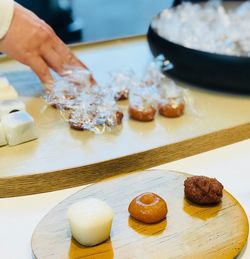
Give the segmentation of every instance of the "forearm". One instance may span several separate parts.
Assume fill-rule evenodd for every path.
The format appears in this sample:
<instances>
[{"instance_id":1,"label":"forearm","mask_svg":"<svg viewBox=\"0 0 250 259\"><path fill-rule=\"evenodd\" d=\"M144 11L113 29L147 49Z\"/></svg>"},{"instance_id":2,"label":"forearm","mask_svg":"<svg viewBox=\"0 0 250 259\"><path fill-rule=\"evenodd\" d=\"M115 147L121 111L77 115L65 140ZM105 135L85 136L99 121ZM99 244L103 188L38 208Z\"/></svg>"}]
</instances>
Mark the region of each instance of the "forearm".
<instances>
[{"instance_id":1,"label":"forearm","mask_svg":"<svg viewBox=\"0 0 250 259\"><path fill-rule=\"evenodd\" d=\"M14 9L14 1L12 0L0 0L0 39L2 39L6 34L9 28L13 17Z\"/></svg>"}]
</instances>

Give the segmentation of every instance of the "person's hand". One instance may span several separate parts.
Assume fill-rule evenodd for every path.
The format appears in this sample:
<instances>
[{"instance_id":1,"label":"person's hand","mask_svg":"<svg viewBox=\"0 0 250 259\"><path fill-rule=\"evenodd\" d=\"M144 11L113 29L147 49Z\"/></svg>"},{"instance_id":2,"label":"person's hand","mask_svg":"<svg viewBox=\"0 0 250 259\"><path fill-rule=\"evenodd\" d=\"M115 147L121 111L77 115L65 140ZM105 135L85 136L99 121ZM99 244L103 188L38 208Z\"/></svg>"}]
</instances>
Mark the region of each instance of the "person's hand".
<instances>
[{"instance_id":1,"label":"person's hand","mask_svg":"<svg viewBox=\"0 0 250 259\"><path fill-rule=\"evenodd\" d=\"M81 61L77 59L67 46L59 39L50 26L46 24L43 20L39 19L35 14L16 3L15 2L14 16L10 27L5 37L0 42L0 50L13 58L30 67L38 76L43 83L50 83L53 79L49 71L49 67L51 68L59 74L62 74L65 65L74 65L86 68L86 67Z\"/></svg>"}]
</instances>

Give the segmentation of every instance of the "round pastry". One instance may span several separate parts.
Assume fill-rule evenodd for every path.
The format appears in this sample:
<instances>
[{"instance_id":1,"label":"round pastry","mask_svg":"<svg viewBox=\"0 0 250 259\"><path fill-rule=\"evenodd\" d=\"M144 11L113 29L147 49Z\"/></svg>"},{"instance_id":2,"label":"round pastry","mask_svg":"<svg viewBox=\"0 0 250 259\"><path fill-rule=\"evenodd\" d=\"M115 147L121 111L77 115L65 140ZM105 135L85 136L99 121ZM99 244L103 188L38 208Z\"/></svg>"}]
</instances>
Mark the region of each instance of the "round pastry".
<instances>
[{"instance_id":1,"label":"round pastry","mask_svg":"<svg viewBox=\"0 0 250 259\"><path fill-rule=\"evenodd\" d=\"M148 106L148 107L143 109L139 109L136 107L130 105L128 111L129 114L131 118L136 119L134 120L142 121L147 122L145 121L150 121L154 120L154 117L156 113L156 109L152 106Z\"/></svg>"},{"instance_id":2,"label":"round pastry","mask_svg":"<svg viewBox=\"0 0 250 259\"><path fill-rule=\"evenodd\" d=\"M128 211L132 217L144 223L156 223L160 221L165 218L168 211L166 202L159 196L157 194L148 192L150 193L144 193L140 195L133 199L129 205Z\"/></svg>"},{"instance_id":3,"label":"round pastry","mask_svg":"<svg viewBox=\"0 0 250 259\"><path fill-rule=\"evenodd\" d=\"M175 103L167 102L169 103L165 103L159 104L159 113L163 116L172 118L179 117L182 115L183 115L185 106L184 107L184 103L180 102L181 103Z\"/></svg>"},{"instance_id":4,"label":"round pastry","mask_svg":"<svg viewBox=\"0 0 250 259\"><path fill-rule=\"evenodd\" d=\"M216 204L220 202L223 195L223 186L219 181L214 178L211 178L203 176L195 176L191 177L188 177L184 182L184 190L186 198L195 203L203 205L210 204Z\"/></svg>"}]
</instances>

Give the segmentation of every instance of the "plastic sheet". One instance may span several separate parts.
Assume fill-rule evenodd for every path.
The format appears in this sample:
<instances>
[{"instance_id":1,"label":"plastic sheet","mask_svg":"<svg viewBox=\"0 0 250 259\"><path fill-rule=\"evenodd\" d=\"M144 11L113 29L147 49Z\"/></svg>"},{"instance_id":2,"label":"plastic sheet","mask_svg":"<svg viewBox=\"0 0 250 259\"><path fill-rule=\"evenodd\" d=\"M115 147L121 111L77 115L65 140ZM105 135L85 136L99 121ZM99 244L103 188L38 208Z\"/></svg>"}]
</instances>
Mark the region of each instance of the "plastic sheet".
<instances>
[{"instance_id":1,"label":"plastic sheet","mask_svg":"<svg viewBox=\"0 0 250 259\"><path fill-rule=\"evenodd\" d=\"M51 105L59 110L64 120L68 122L73 129L80 130L88 130L99 134L116 126L122 123L123 113L119 108L117 100L129 98L129 113L132 118L144 121L148 121L153 120L160 105L167 104L173 109L182 103L184 111L184 106L190 102L190 94L187 94L188 90L185 90L177 86L174 82L162 74L161 70L164 63L163 57L158 57L146 67L143 74L140 78L132 71L121 71L114 73L110 73L110 79L108 83L101 85L96 84L91 74L81 69L70 69L64 73L63 77L56 81L51 89L45 96L45 100L47 104ZM188 102L186 102L185 96L189 96Z\"/></svg>"}]
</instances>

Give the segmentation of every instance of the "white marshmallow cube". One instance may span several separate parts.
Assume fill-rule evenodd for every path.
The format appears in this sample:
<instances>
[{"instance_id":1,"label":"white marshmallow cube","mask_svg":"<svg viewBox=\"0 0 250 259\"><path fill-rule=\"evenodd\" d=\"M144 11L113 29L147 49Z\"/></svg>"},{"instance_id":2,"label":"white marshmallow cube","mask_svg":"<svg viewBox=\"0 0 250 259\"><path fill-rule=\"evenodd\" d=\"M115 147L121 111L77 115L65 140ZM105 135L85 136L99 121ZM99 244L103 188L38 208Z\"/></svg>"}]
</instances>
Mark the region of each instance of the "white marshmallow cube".
<instances>
[{"instance_id":1,"label":"white marshmallow cube","mask_svg":"<svg viewBox=\"0 0 250 259\"><path fill-rule=\"evenodd\" d=\"M3 77L0 77L0 100L10 100L15 99L19 96L18 95L16 91L13 86L11 86L7 78Z\"/></svg>"},{"instance_id":2,"label":"white marshmallow cube","mask_svg":"<svg viewBox=\"0 0 250 259\"><path fill-rule=\"evenodd\" d=\"M112 224L113 216L113 211L109 205L105 202L99 199L93 198L88 198L74 204L69 207L67 214L69 223L73 237L81 244L85 246L92 246L96 245L105 241L109 238Z\"/></svg>"},{"instance_id":3,"label":"white marshmallow cube","mask_svg":"<svg viewBox=\"0 0 250 259\"><path fill-rule=\"evenodd\" d=\"M5 132L1 122L0 123L0 146L3 146L7 144L7 142Z\"/></svg>"},{"instance_id":4,"label":"white marshmallow cube","mask_svg":"<svg viewBox=\"0 0 250 259\"><path fill-rule=\"evenodd\" d=\"M15 99L17 100L0 100L0 119L2 116L15 111L25 111L25 105L21 100Z\"/></svg>"},{"instance_id":5,"label":"white marshmallow cube","mask_svg":"<svg viewBox=\"0 0 250 259\"><path fill-rule=\"evenodd\" d=\"M9 145L17 145L37 138L37 134L33 118L26 112L22 111L18 111L20 112L16 112L5 115L1 118L7 139Z\"/></svg>"}]
</instances>

